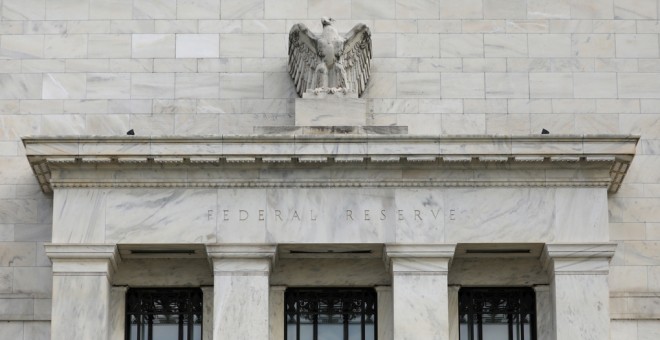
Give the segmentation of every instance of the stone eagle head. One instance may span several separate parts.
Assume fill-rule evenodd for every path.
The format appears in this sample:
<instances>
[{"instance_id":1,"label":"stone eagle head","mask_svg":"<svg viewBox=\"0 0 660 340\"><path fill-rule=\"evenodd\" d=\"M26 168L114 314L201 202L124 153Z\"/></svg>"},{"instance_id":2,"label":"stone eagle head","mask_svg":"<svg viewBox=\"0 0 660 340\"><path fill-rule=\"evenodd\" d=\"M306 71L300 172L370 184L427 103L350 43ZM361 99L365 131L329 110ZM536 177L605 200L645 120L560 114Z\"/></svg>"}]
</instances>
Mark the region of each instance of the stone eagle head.
<instances>
[{"instance_id":1,"label":"stone eagle head","mask_svg":"<svg viewBox=\"0 0 660 340\"><path fill-rule=\"evenodd\" d=\"M328 17L322 17L321 20L323 27L330 25L332 25L335 21L335 19Z\"/></svg>"}]
</instances>

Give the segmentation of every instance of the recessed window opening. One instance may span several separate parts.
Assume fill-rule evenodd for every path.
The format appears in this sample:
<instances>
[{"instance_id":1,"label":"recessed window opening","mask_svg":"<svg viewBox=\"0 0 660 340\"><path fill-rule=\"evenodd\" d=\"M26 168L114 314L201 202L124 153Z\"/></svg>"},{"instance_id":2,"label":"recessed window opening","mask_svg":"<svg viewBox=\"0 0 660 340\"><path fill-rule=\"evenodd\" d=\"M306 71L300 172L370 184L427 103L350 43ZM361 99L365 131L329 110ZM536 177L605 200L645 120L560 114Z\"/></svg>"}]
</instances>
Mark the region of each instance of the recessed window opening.
<instances>
[{"instance_id":1,"label":"recessed window opening","mask_svg":"<svg viewBox=\"0 0 660 340\"><path fill-rule=\"evenodd\" d=\"M202 340L202 293L200 288L187 289L183 288L153 288L148 289L129 289L126 296L126 340Z\"/></svg>"},{"instance_id":2,"label":"recessed window opening","mask_svg":"<svg viewBox=\"0 0 660 340\"><path fill-rule=\"evenodd\" d=\"M344 289L340 288L312 289L302 288L291 288L286 290L285 297L285 340L377 340L377 331L376 294L373 289L349 288Z\"/></svg>"},{"instance_id":3,"label":"recessed window opening","mask_svg":"<svg viewBox=\"0 0 660 340\"><path fill-rule=\"evenodd\" d=\"M461 288L459 292L459 306L460 340L536 340L536 309L535 294L533 288Z\"/></svg>"}]
</instances>

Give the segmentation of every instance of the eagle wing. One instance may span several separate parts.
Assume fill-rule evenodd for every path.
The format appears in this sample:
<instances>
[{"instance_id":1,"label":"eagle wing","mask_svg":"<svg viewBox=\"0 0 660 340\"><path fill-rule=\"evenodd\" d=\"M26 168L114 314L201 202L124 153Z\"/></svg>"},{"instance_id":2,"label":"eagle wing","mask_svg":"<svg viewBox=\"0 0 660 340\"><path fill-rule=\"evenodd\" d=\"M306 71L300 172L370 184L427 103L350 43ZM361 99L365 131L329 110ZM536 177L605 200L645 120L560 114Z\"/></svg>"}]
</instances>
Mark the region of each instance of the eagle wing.
<instances>
[{"instance_id":1,"label":"eagle wing","mask_svg":"<svg viewBox=\"0 0 660 340\"><path fill-rule=\"evenodd\" d=\"M360 97L366 88L367 83L370 76L370 60L372 56L372 47L370 30L365 24L358 24L344 36L345 40L342 57L342 61L347 77L347 84L349 89L355 89Z\"/></svg>"},{"instance_id":2,"label":"eagle wing","mask_svg":"<svg viewBox=\"0 0 660 340\"><path fill-rule=\"evenodd\" d=\"M289 53L288 70L294 82L298 95L302 97L302 94L309 88L311 88L315 69L320 61L317 51L317 42L319 37L310 31L306 25L298 23L291 28L289 35Z\"/></svg>"}]
</instances>

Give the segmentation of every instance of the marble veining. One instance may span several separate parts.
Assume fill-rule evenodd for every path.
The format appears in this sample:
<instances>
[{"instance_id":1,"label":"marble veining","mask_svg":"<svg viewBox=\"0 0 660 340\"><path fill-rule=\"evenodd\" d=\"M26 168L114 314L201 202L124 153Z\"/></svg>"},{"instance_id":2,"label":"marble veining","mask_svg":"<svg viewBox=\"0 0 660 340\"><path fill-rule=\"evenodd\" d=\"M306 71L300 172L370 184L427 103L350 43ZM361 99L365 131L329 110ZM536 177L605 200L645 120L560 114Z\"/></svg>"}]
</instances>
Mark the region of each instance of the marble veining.
<instances>
[{"instance_id":1,"label":"marble veining","mask_svg":"<svg viewBox=\"0 0 660 340\"><path fill-rule=\"evenodd\" d=\"M172 189L150 190L129 189L113 191L107 198L106 225L106 242L123 243L215 243L215 216L209 217L209 210L214 211L217 205L217 195L215 190Z\"/></svg>"}]
</instances>

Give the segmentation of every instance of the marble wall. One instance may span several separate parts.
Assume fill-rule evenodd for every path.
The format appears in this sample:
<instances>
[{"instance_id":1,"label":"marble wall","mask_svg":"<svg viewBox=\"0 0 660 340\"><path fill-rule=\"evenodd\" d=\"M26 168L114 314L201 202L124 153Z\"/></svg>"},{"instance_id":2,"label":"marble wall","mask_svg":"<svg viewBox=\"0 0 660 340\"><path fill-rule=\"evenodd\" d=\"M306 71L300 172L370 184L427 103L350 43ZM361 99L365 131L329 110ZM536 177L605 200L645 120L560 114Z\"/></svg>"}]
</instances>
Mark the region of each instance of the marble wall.
<instances>
[{"instance_id":1,"label":"marble wall","mask_svg":"<svg viewBox=\"0 0 660 340\"><path fill-rule=\"evenodd\" d=\"M316 189L275 189L58 189L55 194L54 242L89 242L130 244L135 243L354 243L397 243L564 242L599 242L608 241L606 188L474 188L410 189L406 188ZM94 211L95 217L79 216L79 209Z\"/></svg>"},{"instance_id":2,"label":"marble wall","mask_svg":"<svg viewBox=\"0 0 660 340\"><path fill-rule=\"evenodd\" d=\"M542 0L416 0L293 0L163 0L117 1L77 0L0 0L0 338L39 339L50 337L47 325L51 317L51 264L42 248L45 241L104 242L107 236L121 241L124 230L120 217L101 215L101 210L76 210L77 215L66 216L53 207L53 199L42 194L25 159L20 135L124 135L129 128L144 136L169 134L192 135L253 133L255 126L292 126L295 92L286 72L287 34L293 23L303 22L318 33L321 15L336 17L339 30L345 32L358 21L370 25L373 36L372 78L365 93L368 107L368 125L406 125L410 134L539 134L544 127L554 134L638 134L642 136L634 162L620 190L586 214L574 215L570 207L595 198L588 190L576 195L554 191L554 209L561 214L551 217L542 200L532 198L520 204L540 210L535 225L516 225L510 235L526 238L551 219L568 221L541 236L564 242L608 235L618 244L609 275L613 339L656 339L660 331L660 213L660 85L660 2L656 0L592 0L570 1ZM131 220L140 218L100 190L76 197L55 197L55 206L83 204L114 205ZM186 222L197 223L186 241L216 242L226 235L206 226L208 216L201 212ZM476 236L468 226L452 233L444 224L444 240ZM499 218L493 204L484 201L495 226L512 226ZM117 231L102 235L99 223L108 218ZM248 228L242 237L268 238L262 230ZM148 232L156 221L146 219L139 232ZM193 194L169 194L165 196L179 201ZM386 236L411 239L406 230ZM85 228L65 229L78 221L86 221ZM52 233L52 223L60 225L62 233ZM604 218L610 231L600 230ZM178 221L173 219L161 222L167 226Z\"/></svg>"}]
</instances>

